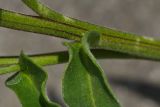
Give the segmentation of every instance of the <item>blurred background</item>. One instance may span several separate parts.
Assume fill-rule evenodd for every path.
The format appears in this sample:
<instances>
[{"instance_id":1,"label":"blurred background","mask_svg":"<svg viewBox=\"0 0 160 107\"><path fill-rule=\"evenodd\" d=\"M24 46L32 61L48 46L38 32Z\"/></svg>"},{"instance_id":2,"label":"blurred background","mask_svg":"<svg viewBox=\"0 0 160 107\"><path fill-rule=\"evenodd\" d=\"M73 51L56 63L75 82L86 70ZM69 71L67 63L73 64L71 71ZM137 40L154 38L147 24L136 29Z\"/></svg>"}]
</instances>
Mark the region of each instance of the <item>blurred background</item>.
<instances>
[{"instance_id":1,"label":"blurred background","mask_svg":"<svg viewBox=\"0 0 160 107\"><path fill-rule=\"evenodd\" d=\"M66 15L72 17L92 23L134 33L141 35L145 35L149 37L153 37L159 39L160 29L160 0L77 0L41 0L46 4L53 9ZM112 86L123 107L160 107L160 63L158 62L142 60L136 60L130 59L126 60L114 59L106 59L102 60L98 60L107 75ZM65 50L67 49L61 43L66 40L37 34L31 33L3 28L1 26L0 31L0 55L19 55L20 51L23 50L28 54L44 53ZM60 65L44 67L49 74L48 86L48 94L51 100L57 101L65 107L65 106L61 97L61 80L64 69L66 65L61 63ZM5 87L4 83L7 78L10 74L6 75L0 76L0 107L21 107L19 102L17 98L13 92ZM35 13L33 12L20 1L22 0L0 0L0 8L2 8L27 14L35 15Z\"/></svg>"}]
</instances>

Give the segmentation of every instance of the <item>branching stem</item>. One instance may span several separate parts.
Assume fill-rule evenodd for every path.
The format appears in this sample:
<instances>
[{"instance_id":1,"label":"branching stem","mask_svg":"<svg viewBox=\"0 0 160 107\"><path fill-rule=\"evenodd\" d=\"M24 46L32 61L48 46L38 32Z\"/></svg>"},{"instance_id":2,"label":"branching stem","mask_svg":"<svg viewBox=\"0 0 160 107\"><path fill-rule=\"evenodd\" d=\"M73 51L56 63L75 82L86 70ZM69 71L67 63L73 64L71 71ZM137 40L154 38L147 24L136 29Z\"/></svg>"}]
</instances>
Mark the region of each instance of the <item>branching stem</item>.
<instances>
[{"instance_id":1,"label":"branching stem","mask_svg":"<svg viewBox=\"0 0 160 107\"><path fill-rule=\"evenodd\" d=\"M81 21L73 18L67 17L50 9L37 0L23 0L24 3L38 14L40 16L31 16L18 13L9 11L8 10L0 9L0 26L3 27L30 32L45 34L50 36L54 36L62 38L65 38L70 40L79 41L86 32L93 30L98 32L102 35L100 37L100 41L94 48L99 49L97 50L93 50L93 52L97 58L137 58L141 59L160 60L160 41L155 39L137 35L124 32L96 25ZM65 62L68 60L68 56L67 52L60 52L56 53L31 56L34 61L38 64L42 66L61 63ZM17 64L18 62L17 57L1 57L0 60L0 66L3 68L0 68L0 74L4 74L10 72L14 72L19 70L19 66ZM98 50L101 49L105 49L106 51L102 50Z\"/></svg>"}]
</instances>

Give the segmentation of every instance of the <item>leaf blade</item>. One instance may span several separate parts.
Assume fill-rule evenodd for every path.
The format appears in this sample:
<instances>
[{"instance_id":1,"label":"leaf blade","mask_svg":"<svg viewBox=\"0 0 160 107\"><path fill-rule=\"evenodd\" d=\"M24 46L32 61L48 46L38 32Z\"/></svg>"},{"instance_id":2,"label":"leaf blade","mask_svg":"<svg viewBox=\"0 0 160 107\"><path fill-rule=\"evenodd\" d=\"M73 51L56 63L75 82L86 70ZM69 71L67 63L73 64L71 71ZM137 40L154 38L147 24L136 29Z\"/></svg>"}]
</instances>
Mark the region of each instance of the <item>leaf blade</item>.
<instances>
[{"instance_id":1,"label":"leaf blade","mask_svg":"<svg viewBox=\"0 0 160 107\"><path fill-rule=\"evenodd\" d=\"M79 43L69 44L70 54L70 58L69 63L64 76L63 83L63 95L64 99L69 106L72 107L120 107L120 105L118 101L116 99L110 87L108 82L105 78L102 70L96 61L96 60L92 54L89 49L88 42L88 38L87 35L96 37L95 40L97 39L98 34L94 32L92 32L90 33L85 35L84 38L83 40L82 38L82 44ZM89 43L95 42L91 40Z\"/></svg>"},{"instance_id":2,"label":"leaf blade","mask_svg":"<svg viewBox=\"0 0 160 107\"><path fill-rule=\"evenodd\" d=\"M50 102L45 92L46 83L47 79L47 74L38 66L31 61L28 57L23 54L21 54L20 59L20 69L22 70L11 77L6 81L6 86L13 90L15 92L19 99L23 107L59 107L59 105L55 103Z\"/></svg>"}]
</instances>

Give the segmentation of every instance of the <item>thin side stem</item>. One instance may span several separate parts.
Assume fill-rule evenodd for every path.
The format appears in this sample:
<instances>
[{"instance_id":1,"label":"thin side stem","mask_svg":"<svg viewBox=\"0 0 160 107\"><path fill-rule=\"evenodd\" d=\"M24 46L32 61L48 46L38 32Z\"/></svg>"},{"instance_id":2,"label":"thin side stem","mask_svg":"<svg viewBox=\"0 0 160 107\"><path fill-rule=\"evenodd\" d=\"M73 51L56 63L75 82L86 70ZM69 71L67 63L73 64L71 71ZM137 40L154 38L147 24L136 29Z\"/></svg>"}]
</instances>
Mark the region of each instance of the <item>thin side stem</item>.
<instances>
[{"instance_id":1,"label":"thin side stem","mask_svg":"<svg viewBox=\"0 0 160 107\"><path fill-rule=\"evenodd\" d=\"M44 66L58 64L63 63L68 61L68 52L66 51L62 52L60 52L44 54L34 55L30 55L30 58L37 64L41 66ZM18 56L7 56L9 57L5 56L7 57L0 57L0 75L13 72L16 72L20 70L20 68L18 64ZM94 55L97 59L103 59L107 58L114 59L143 59L142 57L138 57L134 56L121 53L117 52L109 51L98 49L93 49L91 50Z\"/></svg>"}]
</instances>

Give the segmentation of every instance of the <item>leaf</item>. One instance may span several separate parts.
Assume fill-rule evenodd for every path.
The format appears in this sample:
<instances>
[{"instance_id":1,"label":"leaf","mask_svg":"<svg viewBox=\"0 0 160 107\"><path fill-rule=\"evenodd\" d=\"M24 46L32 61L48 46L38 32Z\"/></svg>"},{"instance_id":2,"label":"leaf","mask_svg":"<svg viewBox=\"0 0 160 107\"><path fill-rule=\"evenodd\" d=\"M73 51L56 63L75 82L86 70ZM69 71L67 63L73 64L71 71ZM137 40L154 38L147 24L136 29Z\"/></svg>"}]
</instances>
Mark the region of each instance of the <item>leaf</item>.
<instances>
[{"instance_id":1,"label":"leaf","mask_svg":"<svg viewBox=\"0 0 160 107\"><path fill-rule=\"evenodd\" d=\"M23 107L59 107L59 105L55 103L52 103L48 98L45 92L46 83L47 79L48 78L46 73L37 65L32 62L29 58L22 53L20 57L20 67L21 71L15 74L6 81L6 86L13 90L16 94L21 102L22 106Z\"/></svg>"},{"instance_id":2,"label":"leaf","mask_svg":"<svg viewBox=\"0 0 160 107\"><path fill-rule=\"evenodd\" d=\"M82 43L76 43L68 44L69 48L69 62L68 66L64 75L63 82L63 96L65 101L69 106L70 107L120 107L120 105L116 98L115 97L110 87L110 86L103 73L103 71L90 51L89 49L89 45L96 45L96 43L95 42L99 40L99 35L98 33L93 31L86 34L85 35L82 39Z\"/></svg>"}]
</instances>

